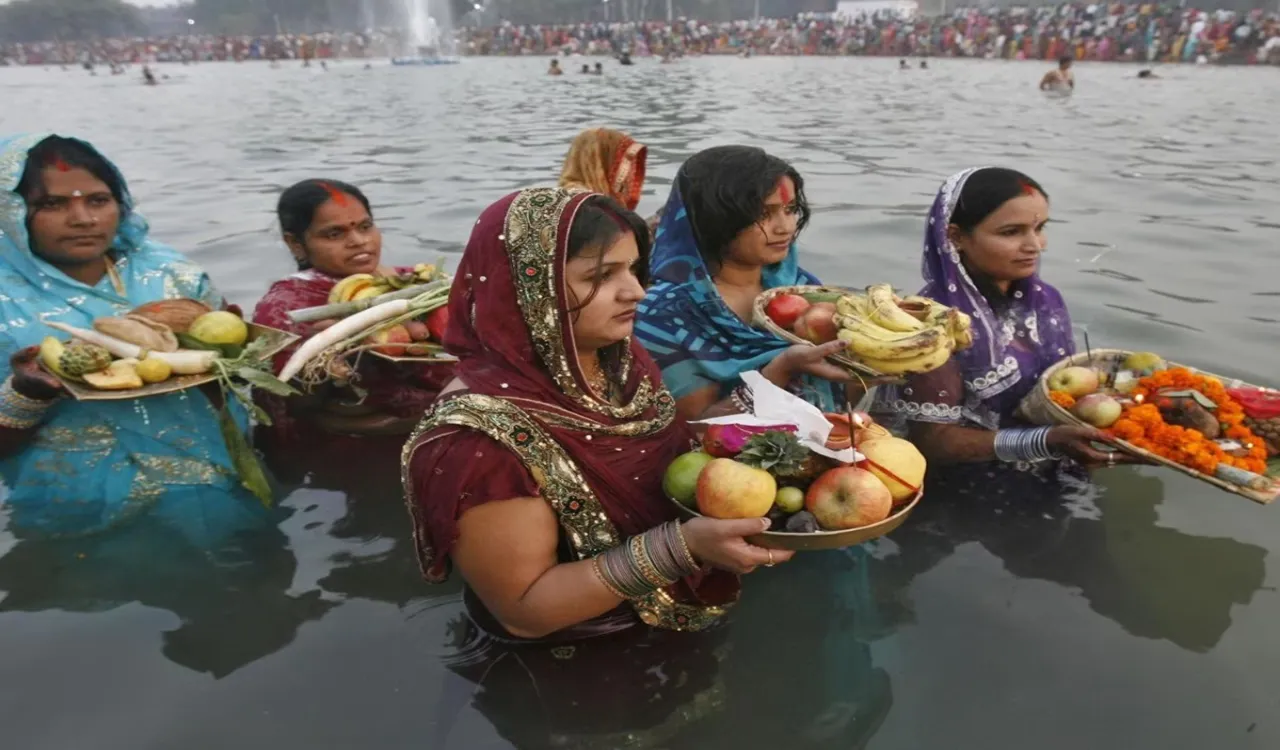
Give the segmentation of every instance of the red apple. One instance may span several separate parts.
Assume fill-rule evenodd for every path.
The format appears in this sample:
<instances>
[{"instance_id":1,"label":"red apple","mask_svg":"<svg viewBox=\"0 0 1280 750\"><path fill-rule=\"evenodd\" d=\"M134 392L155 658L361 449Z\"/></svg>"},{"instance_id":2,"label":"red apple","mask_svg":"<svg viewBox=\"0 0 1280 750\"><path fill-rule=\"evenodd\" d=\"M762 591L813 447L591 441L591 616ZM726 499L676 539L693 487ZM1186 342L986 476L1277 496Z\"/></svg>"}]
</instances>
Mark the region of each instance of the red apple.
<instances>
[{"instance_id":1,"label":"red apple","mask_svg":"<svg viewBox=\"0 0 1280 750\"><path fill-rule=\"evenodd\" d=\"M426 319L426 324L429 330L431 340L439 343L443 343L444 336L449 324L449 315L448 306L438 308L430 313Z\"/></svg>"},{"instance_id":2,"label":"red apple","mask_svg":"<svg viewBox=\"0 0 1280 750\"><path fill-rule=\"evenodd\" d=\"M373 350L389 356L404 356L406 348L404 345L413 342L409 332L403 325L396 325L378 332L367 338L368 342L377 345Z\"/></svg>"},{"instance_id":3,"label":"red apple","mask_svg":"<svg viewBox=\"0 0 1280 750\"><path fill-rule=\"evenodd\" d=\"M430 330L425 322L417 320L405 321L403 325L409 333L413 341L418 342L425 341L430 338Z\"/></svg>"},{"instance_id":4,"label":"red apple","mask_svg":"<svg viewBox=\"0 0 1280 750\"><path fill-rule=\"evenodd\" d=\"M829 470L813 482L806 495L806 509L813 514L822 528L828 530L837 530L857 528L877 523L890 516L893 500L889 489L880 479L868 471L852 466Z\"/></svg>"},{"instance_id":5,"label":"red apple","mask_svg":"<svg viewBox=\"0 0 1280 750\"><path fill-rule=\"evenodd\" d=\"M1071 410L1076 416L1087 423L1099 428L1106 428L1112 426L1122 416L1122 406L1117 400L1105 394L1099 393L1095 393L1082 396Z\"/></svg>"},{"instance_id":6,"label":"red apple","mask_svg":"<svg viewBox=\"0 0 1280 750\"><path fill-rule=\"evenodd\" d=\"M727 458L717 458L707 463L699 474L695 494L698 511L706 516L723 519L756 518L765 516L773 506L777 491L776 481L767 471L750 467Z\"/></svg>"},{"instance_id":7,"label":"red apple","mask_svg":"<svg viewBox=\"0 0 1280 750\"><path fill-rule=\"evenodd\" d=\"M793 330L796 335L815 344L821 344L833 341L837 338L838 329L833 318L836 311L834 303L820 302L812 305L804 311L800 318L795 323Z\"/></svg>"},{"instance_id":8,"label":"red apple","mask_svg":"<svg viewBox=\"0 0 1280 750\"><path fill-rule=\"evenodd\" d=\"M791 330L801 315L810 307L810 303L803 297L793 294L780 294L770 300L765 309L767 316L775 323L784 329Z\"/></svg>"}]
</instances>

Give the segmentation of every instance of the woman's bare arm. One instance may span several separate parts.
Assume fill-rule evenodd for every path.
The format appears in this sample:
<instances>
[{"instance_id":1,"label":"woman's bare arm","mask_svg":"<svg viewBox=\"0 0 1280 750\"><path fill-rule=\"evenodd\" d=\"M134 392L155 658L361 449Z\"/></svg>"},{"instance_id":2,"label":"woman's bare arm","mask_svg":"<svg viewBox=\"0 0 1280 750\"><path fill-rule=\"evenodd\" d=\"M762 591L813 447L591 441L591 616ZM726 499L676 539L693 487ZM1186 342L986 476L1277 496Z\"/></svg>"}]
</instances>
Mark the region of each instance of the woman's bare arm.
<instances>
[{"instance_id":1,"label":"woman's bare arm","mask_svg":"<svg viewBox=\"0 0 1280 750\"><path fill-rule=\"evenodd\" d=\"M996 433L993 431L956 425L921 422L911 422L909 428L909 438L917 447L930 463L943 464L952 464L990 461L995 460L994 442Z\"/></svg>"},{"instance_id":2,"label":"woman's bare arm","mask_svg":"<svg viewBox=\"0 0 1280 750\"><path fill-rule=\"evenodd\" d=\"M457 541L450 555L459 571L487 608L509 633L522 638L538 638L588 620L611 611L623 601L608 590L595 573L591 560L560 564L557 558L559 527L553 511L544 499L527 497L481 504L465 512L459 520Z\"/></svg>"}]
</instances>

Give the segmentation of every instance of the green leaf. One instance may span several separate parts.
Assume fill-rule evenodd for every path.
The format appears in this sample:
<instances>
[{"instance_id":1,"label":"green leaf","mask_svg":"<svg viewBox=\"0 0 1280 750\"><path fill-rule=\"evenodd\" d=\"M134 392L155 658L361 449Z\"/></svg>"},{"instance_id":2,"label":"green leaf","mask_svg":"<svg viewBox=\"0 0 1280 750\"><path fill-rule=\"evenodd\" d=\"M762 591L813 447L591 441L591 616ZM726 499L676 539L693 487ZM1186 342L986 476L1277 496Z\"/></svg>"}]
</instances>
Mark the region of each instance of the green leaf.
<instances>
[{"instance_id":1,"label":"green leaf","mask_svg":"<svg viewBox=\"0 0 1280 750\"><path fill-rule=\"evenodd\" d=\"M240 358L244 352L244 346L233 344L222 344L218 348L224 358L235 360Z\"/></svg>"},{"instance_id":2,"label":"green leaf","mask_svg":"<svg viewBox=\"0 0 1280 750\"><path fill-rule=\"evenodd\" d=\"M252 367L245 366L238 369L235 374L253 386L278 396L284 397L299 395L298 391L290 385L280 380L273 375Z\"/></svg>"},{"instance_id":3,"label":"green leaf","mask_svg":"<svg viewBox=\"0 0 1280 750\"><path fill-rule=\"evenodd\" d=\"M1280 479L1280 458L1273 458L1267 465L1265 475L1272 478Z\"/></svg>"},{"instance_id":4,"label":"green leaf","mask_svg":"<svg viewBox=\"0 0 1280 750\"><path fill-rule=\"evenodd\" d=\"M176 337L181 347L185 349L204 351L217 351L221 352L221 347L216 345L208 344L185 333L176 333Z\"/></svg>"},{"instance_id":5,"label":"green leaf","mask_svg":"<svg viewBox=\"0 0 1280 750\"><path fill-rule=\"evenodd\" d=\"M219 424L230 457L243 486L263 503L267 508L273 505L273 496L269 481L256 453L250 445L246 437L239 429L226 402L219 412Z\"/></svg>"}]
</instances>

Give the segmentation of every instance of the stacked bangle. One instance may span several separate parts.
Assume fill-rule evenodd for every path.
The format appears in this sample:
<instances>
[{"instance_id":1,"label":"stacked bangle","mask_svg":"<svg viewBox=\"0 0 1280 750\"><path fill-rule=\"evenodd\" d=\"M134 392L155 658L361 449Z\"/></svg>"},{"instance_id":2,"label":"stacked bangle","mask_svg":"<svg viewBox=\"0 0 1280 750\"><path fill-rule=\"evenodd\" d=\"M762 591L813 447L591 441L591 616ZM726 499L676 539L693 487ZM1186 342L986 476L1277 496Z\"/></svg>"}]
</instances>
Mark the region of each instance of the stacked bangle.
<instances>
[{"instance_id":1,"label":"stacked bangle","mask_svg":"<svg viewBox=\"0 0 1280 750\"><path fill-rule=\"evenodd\" d=\"M1036 428L1004 429L997 431L994 443L994 450L997 459L1004 462L1016 462L1020 461L1037 462L1059 457L1048 447L1047 440L1051 427L1038 427Z\"/></svg>"},{"instance_id":2,"label":"stacked bangle","mask_svg":"<svg viewBox=\"0 0 1280 750\"><path fill-rule=\"evenodd\" d=\"M28 429L36 426L42 421L46 411L53 405L54 401L44 401L30 398L21 394L14 390L11 376L0 387L0 427L15 429Z\"/></svg>"},{"instance_id":3,"label":"stacked bangle","mask_svg":"<svg viewBox=\"0 0 1280 750\"><path fill-rule=\"evenodd\" d=\"M631 538L624 543L593 558L593 570L610 592L622 599L635 599L668 586L699 569L684 540L682 526L677 522L673 521Z\"/></svg>"}]
</instances>

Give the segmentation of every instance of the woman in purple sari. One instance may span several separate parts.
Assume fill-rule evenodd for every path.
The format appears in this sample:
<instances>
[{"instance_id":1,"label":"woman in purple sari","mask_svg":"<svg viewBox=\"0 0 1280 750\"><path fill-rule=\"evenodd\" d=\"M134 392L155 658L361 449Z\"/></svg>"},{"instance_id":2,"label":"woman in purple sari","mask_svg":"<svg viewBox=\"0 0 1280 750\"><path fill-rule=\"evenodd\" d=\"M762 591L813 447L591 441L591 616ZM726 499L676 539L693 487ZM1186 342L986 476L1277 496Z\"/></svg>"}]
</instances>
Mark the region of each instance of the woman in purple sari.
<instances>
[{"instance_id":1,"label":"woman in purple sari","mask_svg":"<svg viewBox=\"0 0 1280 750\"><path fill-rule=\"evenodd\" d=\"M1007 168L968 169L947 179L933 204L926 228L923 261L924 288L921 294L968 313L973 321L974 346L957 354L941 369L910 378L905 385L882 389L876 411L889 412L908 421L910 438L934 465L983 463L988 470L993 460L1044 476L1051 475L1065 457L1087 465L1114 465L1122 456L1095 447L1092 443L1107 442L1106 436L1092 428L1068 426L1034 427L1020 421L1015 411L1046 368L1075 351L1070 316L1060 293L1038 275L1040 257L1047 247L1044 231L1050 211L1045 189L1028 176Z\"/></svg>"}]
</instances>

